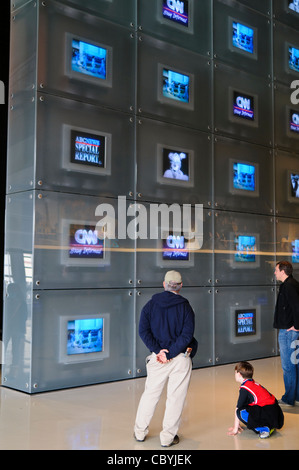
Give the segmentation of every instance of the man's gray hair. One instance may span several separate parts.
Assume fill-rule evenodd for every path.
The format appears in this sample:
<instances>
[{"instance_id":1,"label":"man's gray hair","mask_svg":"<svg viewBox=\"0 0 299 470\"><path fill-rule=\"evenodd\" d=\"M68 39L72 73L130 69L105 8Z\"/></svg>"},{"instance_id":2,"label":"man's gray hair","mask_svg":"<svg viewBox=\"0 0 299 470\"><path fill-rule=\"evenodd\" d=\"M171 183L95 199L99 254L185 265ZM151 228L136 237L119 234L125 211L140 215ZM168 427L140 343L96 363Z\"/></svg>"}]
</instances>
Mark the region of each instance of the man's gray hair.
<instances>
[{"instance_id":1,"label":"man's gray hair","mask_svg":"<svg viewBox=\"0 0 299 470\"><path fill-rule=\"evenodd\" d=\"M172 291L176 292L180 291L181 287L182 287L182 283L177 283L170 281L169 283L165 282L165 291Z\"/></svg>"}]
</instances>

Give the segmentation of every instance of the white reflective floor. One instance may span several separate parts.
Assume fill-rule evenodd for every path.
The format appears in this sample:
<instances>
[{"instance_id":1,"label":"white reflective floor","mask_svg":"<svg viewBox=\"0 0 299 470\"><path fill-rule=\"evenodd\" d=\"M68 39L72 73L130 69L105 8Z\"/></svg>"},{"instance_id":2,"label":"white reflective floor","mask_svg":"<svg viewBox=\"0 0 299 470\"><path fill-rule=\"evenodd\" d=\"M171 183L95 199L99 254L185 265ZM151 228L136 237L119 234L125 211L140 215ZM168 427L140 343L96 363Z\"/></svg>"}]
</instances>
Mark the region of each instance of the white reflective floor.
<instances>
[{"instance_id":1,"label":"white reflective floor","mask_svg":"<svg viewBox=\"0 0 299 470\"><path fill-rule=\"evenodd\" d=\"M133 438L133 427L136 410L144 385L144 378L51 392L30 396L1 386L0 391L0 450L140 450L160 450L159 434L164 409L165 395L158 406L150 428L150 432L144 443L137 443ZM194 450L299 450L299 406L285 410L285 425L281 430L274 433L269 439L261 440L251 431L245 430L242 434L233 437L227 436L227 428L233 424L235 406L238 394L238 385L234 380L234 364L194 370L191 381L179 434L181 439L179 444L172 448L177 451ZM267 388L279 399L283 391L283 386L280 357L251 361L255 368L255 379Z\"/></svg>"}]
</instances>

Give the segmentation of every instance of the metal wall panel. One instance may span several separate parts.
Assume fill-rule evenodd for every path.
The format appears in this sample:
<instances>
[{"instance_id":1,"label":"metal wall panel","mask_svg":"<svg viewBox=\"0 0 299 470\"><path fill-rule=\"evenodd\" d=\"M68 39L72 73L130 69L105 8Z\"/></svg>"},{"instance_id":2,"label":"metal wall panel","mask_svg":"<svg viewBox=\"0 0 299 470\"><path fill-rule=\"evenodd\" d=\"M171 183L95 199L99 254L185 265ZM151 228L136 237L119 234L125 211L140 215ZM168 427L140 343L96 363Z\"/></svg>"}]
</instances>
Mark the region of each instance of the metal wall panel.
<instances>
[{"instance_id":1,"label":"metal wall panel","mask_svg":"<svg viewBox=\"0 0 299 470\"><path fill-rule=\"evenodd\" d=\"M273 328L273 315L275 303L275 289L270 287L257 286L251 287L247 286L236 289L234 288L220 288L215 296L215 349L216 363L220 364L245 360L250 360L273 355L277 352L276 332ZM246 335L246 326L240 330L239 337L236 333L236 311L244 314L253 312L256 314L255 323L255 330L253 334Z\"/></svg>"}]
</instances>

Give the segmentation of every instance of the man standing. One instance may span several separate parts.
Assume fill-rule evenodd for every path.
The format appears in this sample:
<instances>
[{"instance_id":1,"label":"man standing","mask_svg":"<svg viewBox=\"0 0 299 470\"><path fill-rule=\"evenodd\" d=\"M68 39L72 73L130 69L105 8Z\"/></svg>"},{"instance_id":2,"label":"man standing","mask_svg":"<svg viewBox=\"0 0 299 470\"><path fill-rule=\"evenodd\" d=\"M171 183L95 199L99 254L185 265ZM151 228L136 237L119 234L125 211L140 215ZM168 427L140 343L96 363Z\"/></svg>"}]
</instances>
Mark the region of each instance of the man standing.
<instances>
[{"instance_id":1,"label":"man standing","mask_svg":"<svg viewBox=\"0 0 299 470\"><path fill-rule=\"evenodd\" d=\"M280 404L288 406L299 405L299 368L297 356L295 351L299 343L299 283L292 277L293 269L292 264L287 261L282 261L276 264L275 273L276 279L281 282L276 303L273 326L279 330L278 337L285 389L285 393L279 401Z\"/></svg>"},{"instance_id":2,"label":"man standing","mask_svg":"<svg viewBox=\"0 0 299 470\"><path fill-rule=\"evenodd\" d=\"M134 436L137 441L144 441L147 434L149 425L165 384L168 379L166 407L163 422L163 428L160 434L160 441L163 448L179 443L177 433L191 375L192 365L191 357L195 355L197 347L197 342L193 337L195 316L192 308L187 300L179 294L182 284L182 279L180 273L173 271L168 271L165 276L163 283L164 291L154 295L148 303L142 309L139 326L139 335L151 353L147 358L147 376L144 393L141 398L137 412L134 430ZM192 348L191 354L186 353L188 347Z\"/></svg>"}]
</instances>

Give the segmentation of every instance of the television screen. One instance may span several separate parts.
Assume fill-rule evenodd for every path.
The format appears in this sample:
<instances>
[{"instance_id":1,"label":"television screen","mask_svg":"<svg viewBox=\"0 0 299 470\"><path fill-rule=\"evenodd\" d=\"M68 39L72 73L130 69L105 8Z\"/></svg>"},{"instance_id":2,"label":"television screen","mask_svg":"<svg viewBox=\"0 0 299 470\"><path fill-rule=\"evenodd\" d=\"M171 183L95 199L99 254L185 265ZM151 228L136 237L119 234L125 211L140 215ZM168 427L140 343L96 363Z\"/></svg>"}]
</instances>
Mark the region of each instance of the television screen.
<instances>
[{"instance_id":1,"label":"television screen","mask_svg":"<svg viewBox=\"0 0 299 470\"><path fill-rule=\"evenodd\" d=\"M94 226L74 224L70 224L69 229L69 258L84 259L104 259L104 240L99 238L98 232Z\"/></svg>"},{"instance_id":2,"label":"television screen","mask_svg":"<svg viewBox=\"0 0 299 470\"><path fill-rule=\"evenodd\" d=\"M179 261L177 260L184 261L189 261L189 252L186 247L186 241L184 236L175 235L169 234L167 238L163 240L163 249L162 256L164 261Z\"/></svg>"},{"instance_id":3,"label":"television screen","mask_svg":"<svg viewBox=\"0 0 299 470\"><path fill-rule=\"evenodd\" d=\"M299 263L299 240L297 239L293 241L292 242L292 262L295 263Z\"/></svg>"},{"instance_id":4,"label":"television screen","mask_svg":"<svg viewBox=\"0 0 299 470\"><path fill-rule=\"evenodd\" d=\"M189 154L185 152L178 151L174 149L163 148L162 155L162 161L163 159L162 167L163 177L173 179L184 181L189 181Z\"/></svg>"},{"instance_id":5,"label":"television screen","mask_svg":"<svg viewBox=\"0 0 299 470\"><path fill-rule=\"evenodd\" d=\"M67 355L83 354L90 353L99 352L103 351L103 344L104 318L93 318L91 319L80 319L72 320L67 322Z\"/></svg>"},{"instance_id":6,"label":"television screen","mask_svg":"<svg viewBox=\"0 0 299 470\"><path fill-rule=\"evenodd\" d=\"M80 39L72 38L72 52L71 67L72 71L84 74L90 76L94 78L99 78L105 80L107 76L107 49L84 41Z\"/></svg>"},{"instance_id":7,"label":"television screen","mask_svg":"<svg viewBox=\"0 0 299 470\"><path fill-rule=\"evenodd\" d=\"M253 54L254 52L254 29L244 25L236 21L232 21L232 43L234 47L246 52Z\"/></svg>"},{"instance_id":8,"label":"television screen","mask_svg":"<svg viewBox=\"0 0 299 470\"><path fill-rule=\"evenodd\" d=\"M288 50L289 50L288 60L289 66L290 69L294 71L299 72L299 49L295 48L296 47L289 46Z\"/></svg>"},{"instance_id":9,"label":"television screen","mask_svg":"<svg viewBox=\"0 0 299 470\"><path fill-rule=\"evenodd\" d=\"M163 79L162 92L164 97L173 100L178 101L182 103L189 103L189 96L190 78L189 76L169 69L163 68Z\"/></svg>"},{"instance_id":10,"label":"television screen","mask_svg":"<svg viewBox=\"0 0 299 470\"><path fill-rule=\"evenodd\" d=\"M243 94L237 91L233 91L233 115L250 121L254 121L255 118L254 113L254 97L252 96Z\"/></svg>"},{"instance_id":11,"label":"television screen","mask_svg":"<svg viewBox=\"0 0 299 470\"><path fill-rule=\"evenodd\" d=\"M294 132L295 133L299 133L299 113L293 110L290 110L290 131Z\"/></svg>"},{"instance_id":12,"label":"television screen","mask_svg":"<svg viewBox=\"0 0 299 470\"><path fill-rule=\"evenodd\" d=\"M71 162L74 163L89 166L93 166L99 168L105 168L105 148L106 140L105 136L95 135L90 134L82 131L72 130L71 133Z\"/></svg>"},{"instance_id":13,"label":"television screen","mask_svg":"<svg viewBox=\"0 0 299 470\"><path fill-rule=\"evenodd\" d=\"M255 335L257 331L256 328L256 310L254 309L246 309L244 310L236 310L235 313L235 336L238 337L243 337Z\"/></svg>"},{"instance_id":14,"label":"television screen","mask_svg":"<svg viewBox=\"0 0 299 470\"><path fill-rule=\"evenodd\" d=\"M247 235L240 235L234 237L235 253L234 258L236 263L254 263L256 260L256 237Z\"/></svg>"},{"instance_id":15,"label":"television screen","mask_svg":"<svg viewBox=\"0 0 299 470\"><path fill-rule=\"evenodd\" d=\"M299 13L299 0L294 0L290 2L287 3L289 3L288 8L292 11L297 12L295 13Z\"/></svg>"},{"instance_id":16,"label":"television screen","mask_svg":"<svg viewBox=\"0 0 299 470\"><path fill-rule=\"evenodd\" d=\"M290 183L291 193L291 197L295 198L299 198L299 173L290 172Z\"/></svg>"},{"instance_id":17,"label":"television screen","mask_svg":"<svg viewBox=\"0 0 299 470\"><path fill-rule=\"evenodd\" d=\"M189 27L189 0L163 0L162 9L163 17L177 24L185 27Z\"/></svg>"},{"instance_id":18,"label":"television screen","mask_svg":"<svg viewBox=\"0 0 299 470\"><path fill-rule=\"evenodd\" d=\"M256 167L253 165L235 162L233 164L233 189L239 189L247 191L256 191Z\"/></svg>"}]
</instances>

